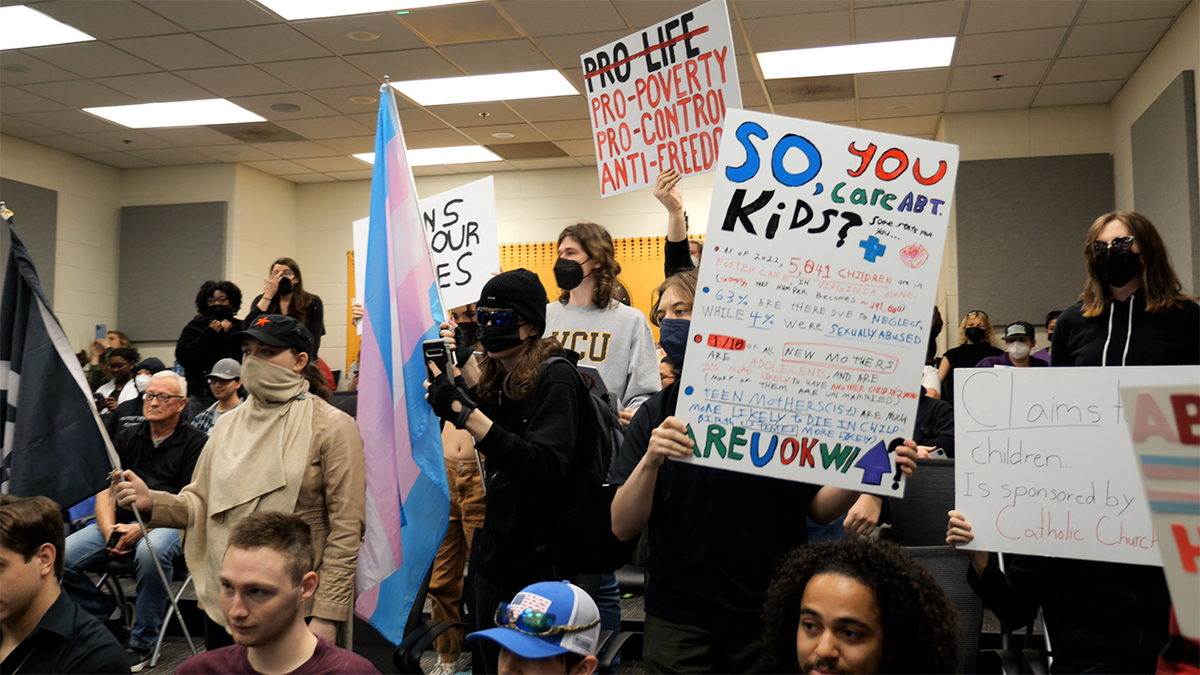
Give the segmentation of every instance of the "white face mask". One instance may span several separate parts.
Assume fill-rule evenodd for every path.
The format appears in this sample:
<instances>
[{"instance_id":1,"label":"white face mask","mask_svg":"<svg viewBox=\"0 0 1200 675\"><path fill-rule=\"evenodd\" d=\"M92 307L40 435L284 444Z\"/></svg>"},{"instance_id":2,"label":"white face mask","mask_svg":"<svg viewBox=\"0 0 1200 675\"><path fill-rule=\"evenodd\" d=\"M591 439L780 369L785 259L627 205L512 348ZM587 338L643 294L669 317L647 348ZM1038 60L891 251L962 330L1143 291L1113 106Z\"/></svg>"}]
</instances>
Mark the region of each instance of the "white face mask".
<instances>
[{"instance_id":1,"label":"white face mask","mask_svg":"<svg viewBox=\"0 0 1200 675\"><path fill-rule=\"evenodd\" d=\"M147 374L135 376L135 386L138 392L144 393L153 376Z\"/></svg>"},{"instance_id":2,"label":"white face mask","mask_svg":"<svg viewBox=\"0 0 1200 675\"><path fill-rule=\"evenodd\" d=\"M694 267L698 268L700 263L700 259L698 257L694 256L690 256L691 261L693 266Z\"/></svg>"},{"instance_id":3,"label":"white face mask","mask_svg":"<svg viewBox=\"0 0 1200 675\"><path fill-rule=\"evenodd\" d=\"M1007 347L1006 351L1009 353L1013 360L1019 361L1023 361L1030 355L1031 351L1030 346L1023 342L1019 341L1012 341Z\"/></svg>"}]
</instances>

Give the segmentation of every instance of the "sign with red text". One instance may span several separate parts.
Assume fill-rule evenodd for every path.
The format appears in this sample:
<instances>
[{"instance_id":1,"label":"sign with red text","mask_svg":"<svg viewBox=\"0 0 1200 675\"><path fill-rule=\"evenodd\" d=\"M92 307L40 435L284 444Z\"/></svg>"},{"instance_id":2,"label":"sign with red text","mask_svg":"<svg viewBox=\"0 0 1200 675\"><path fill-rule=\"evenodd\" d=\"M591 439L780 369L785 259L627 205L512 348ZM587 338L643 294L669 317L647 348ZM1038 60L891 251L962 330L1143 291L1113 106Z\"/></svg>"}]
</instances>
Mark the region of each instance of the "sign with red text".
<instances>
[{"instance_id":1,"label":"sign with red text","mask_svg":"<svg viewBox=\"0 0 1200 675\"><path fill-rule=\"evenodd\" d=\"M722 142L677 409L698 443L690 461L707 466L822 485L832 485L884 495L903 496L904 484L890 451L895 440L913 437L919 390L958 160L957 146L871 131L731 109Z\"/></svg>"},{"instance_id":2,"label":"sign with red text","mask_svg":"<svg viewBox=\"0 0 1200 675\"><path fill-rule=\"evenodd\" d=\"M1200 380L1200 366L1140 366L1136 367L1023 368L965 369L955 375L956 507L972 525L975 541L963 548L1160 566L1160 537L1155 533L1126 423L1134 416L1122 399L1121 387L1177 385Z\"/></svg>"},{"instance_id":3,"label":"sign with red text","mask_svg":"<svg viewBox=\"0 0 1200 675\"><path fill-rule=\"evenodd\" d=\"M1200 502L1200 378L1194 377L1184 386L1122 387L1122 394L1129 421L1128 427L1138 461L1140 476L1159 543L1163 566L1181 634L1194 639L1200 638Z\"/></svg>"},{"instance_id":4,"label":"sign with red text","mask_svg":"<svg viewBox=\"0 0 1200 675\"><path fill-rule=\"evenodd\" d=\"M714 0L581 56L591 117L602 198L653 185L659 172L672 168L685 176L714 170L727 110L741 107L740 88L727 8L723 0Z\"/></svg>"},{"instance_id":5,"label":"sign with red text","mask_svg":"<svg viewBox=\"0 0 1200 675\"><path fill-rule=\"evenodd\" d=\"M492 276L500 272L498 233L495 208L495 197L493 177L489 176L437 195L420 200L422 219L443 306L446 311L478 301L483 287Z\"/></svg>"}]
</instances>

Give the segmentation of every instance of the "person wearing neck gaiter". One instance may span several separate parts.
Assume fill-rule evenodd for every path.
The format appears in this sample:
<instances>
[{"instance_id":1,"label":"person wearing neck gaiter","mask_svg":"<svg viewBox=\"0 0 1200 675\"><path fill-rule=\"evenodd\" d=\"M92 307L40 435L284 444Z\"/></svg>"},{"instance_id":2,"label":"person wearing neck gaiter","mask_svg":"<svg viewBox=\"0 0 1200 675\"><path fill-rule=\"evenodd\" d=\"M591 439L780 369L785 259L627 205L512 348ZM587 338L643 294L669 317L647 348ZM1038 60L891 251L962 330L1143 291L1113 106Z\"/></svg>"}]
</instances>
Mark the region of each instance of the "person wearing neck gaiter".
<instances>
[{"instance_id":1,"label":"person wearing neck gaiter","mask_svg":"<svg viewBox=\"0 0 1200 675\"><path fill-rule=\"evenodd\" d=\"M219 418L193 474L193 482L176 495L151 490L132 472L126 471L117 488L119 502L124 506L135 501L141 512L150 514L150 526L186 528L184 551L200 601L209 619L205 638L210 649L232 643L219 602L221 587L218 577L229 531L246 515L260 510L277 510L298 515L312 526L317 556L318 591L304 606L313 633L349 648L357 555L365 527L365 473L362 443L354 420L313 391L309 373L314 347L312 335L299 321L286 315L261 315L246 329L230 337L244 352L240 378L249 395L244 403Z\"/></svg>"}]
</instances>

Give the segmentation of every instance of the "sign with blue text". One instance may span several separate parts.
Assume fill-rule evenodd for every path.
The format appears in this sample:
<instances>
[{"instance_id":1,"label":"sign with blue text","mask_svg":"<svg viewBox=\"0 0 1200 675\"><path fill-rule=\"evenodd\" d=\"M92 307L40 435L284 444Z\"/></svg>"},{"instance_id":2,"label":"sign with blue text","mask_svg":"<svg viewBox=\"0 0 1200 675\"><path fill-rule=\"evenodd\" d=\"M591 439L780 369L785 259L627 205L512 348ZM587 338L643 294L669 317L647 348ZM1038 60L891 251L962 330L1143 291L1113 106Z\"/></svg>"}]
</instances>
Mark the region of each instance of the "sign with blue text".
<instances>
[{"instance_id":1,"label":"sign with blue text","mask_svg":"<svg viewBox=\"0 0 1200 675\"><path fill-rule=\"evenodd\" d=\"M430 249L435 275L443 306L447 310L477 302L483 287L492 275L500 272L499 248L493 176L488 177L421 200L420 205L424 229Z\"/></svg>"},{"instance_id":2,"label":"sign with blue text","mask_svg":"<svg viewBox=\"0 0 1200 675\"><path fill-rule=\"evenodd\" d=\"M890 450L896 440L913 437L920 385L958 160L957 146L866 130L730 109L718 167L677 410L697 440L692 462L721 469L902 497L905 485Z\"/></svg>"}]
</instances>

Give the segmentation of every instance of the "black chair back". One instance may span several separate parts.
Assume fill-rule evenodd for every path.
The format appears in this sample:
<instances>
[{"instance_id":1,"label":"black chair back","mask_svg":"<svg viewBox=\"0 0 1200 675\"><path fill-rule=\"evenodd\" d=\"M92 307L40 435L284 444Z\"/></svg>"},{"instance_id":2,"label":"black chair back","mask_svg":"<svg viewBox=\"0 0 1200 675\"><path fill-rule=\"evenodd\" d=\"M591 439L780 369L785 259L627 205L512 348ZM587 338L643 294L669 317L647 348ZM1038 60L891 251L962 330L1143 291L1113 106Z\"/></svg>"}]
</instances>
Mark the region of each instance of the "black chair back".
<instances>
[{"instance_id":1,"label":"black chair back","mask_svg":"<svg viewBox=\"0 0 1200 675\"><path fill-rule=\"evenodd\" d=\"M904 499L889 499L897 542L904 546L933 546L944 545L948 520L947 512L954 508L954 492L955 486L954 459L919 459L913 475L907 482Z\"/></svg>"},{"instance_id":2,"label":"black chair back","mask_svg":"<svg viewBox=\"0 0 1200 675\"><path fill-rule=\"evenodd\" d=\"M941 586L958 613L957 637L958 673L976 673L983 614L982 600L967 582L967 569L969 561L966 555L943 544L938 546L905 547L905 551L931 573Z\"/></svg>"}]
</instances>

